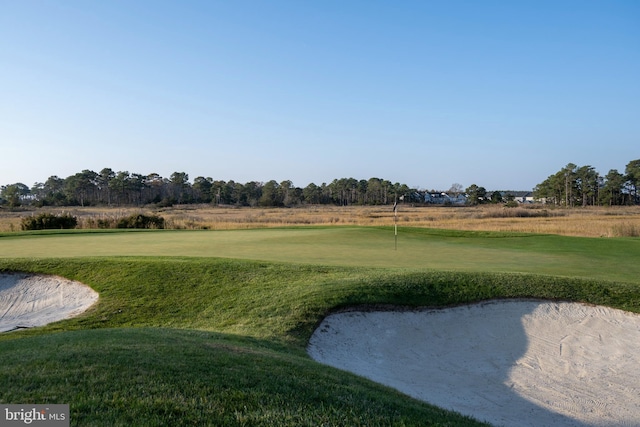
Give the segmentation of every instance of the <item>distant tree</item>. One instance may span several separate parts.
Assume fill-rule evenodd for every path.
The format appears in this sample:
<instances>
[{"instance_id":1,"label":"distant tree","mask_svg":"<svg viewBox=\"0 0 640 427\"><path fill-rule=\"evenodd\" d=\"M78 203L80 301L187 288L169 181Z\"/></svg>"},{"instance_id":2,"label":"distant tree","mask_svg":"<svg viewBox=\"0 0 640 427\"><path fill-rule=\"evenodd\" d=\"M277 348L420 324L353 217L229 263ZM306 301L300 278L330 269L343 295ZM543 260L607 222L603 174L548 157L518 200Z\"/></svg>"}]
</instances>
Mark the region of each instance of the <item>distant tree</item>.
<instances>
[{"instance_id":1,"label":"distant tree","mask_svg":"<svg viewBox=\"0 0 640 427\"><path fill-rule=\"evenodd\" d=\"M368 204L374 205L385 204L386 195L387 191L384 180L379 178L371 177L367 182L367 196L366 196Z\"/></svg>"},{"instance_id":2,"label":"distant tree","mask_svg":"<svg viewBox=\"0 0 640 427\"><path fill-rule=\"evenodd\" d=\"M82 172L74 174L65 179L65 192L67 196L67 200L73 204L78 204L82 206L96 200L97 186L97 179L98 175L96 172L89 170L83 170Z\"/></svg>"},{"instance_id":3,"label":"distant tree","mask_svg":"<svg viewBox=\"0 0 640 427\"><path fill-rule=\"evenodd\" d=\"M129 199L128 195L130 191L131 177L130 173L127 171L118 171L108 182L110 192L115 195L118 204L121 205L127 204Z\"/></svg>"},{"instance_id":4,"label":"distant tree","mask_svg":"<svg viewBox=\"0 0 640 427\"><path fill-rule=\"evenodd\" d=\"M284 180L279 184L278 193L278 200L281 205L289 207L297 204L301 201L297 197L296 188L291 180Z\"/></svg>"},{"instance_id":5,"label":"distant tree","mask_svg":"<svg viewBox=\"0 0 640 427\"><path fill-rule=\"evenodd\" d=\"M468 196L467 200L467 204L473 205L477 205L485 202L487 190L483 187L480 187L475 184L472 185L466 188L465 192Z\"/></svg>"},{"instance_id":6,"label":"distant tree","mask_svg":"<svg viewBox=\"0 0 640 427\"><path fill-rule=\"evenodd\" d=\"M626 166L625 171L628 187L634 204L640 203L640 197L638 193L638 189L640 186L640 159L629 162Z\"/></svg>"},{"instance_id":7,"label":"distant tree","mask_svg":"<svg viewBox=\"0 0 640 427\"><path fill-rule=\"evenodd\" d=\"M166 181L163 177L156 173L151 173L146 176L145 179L147 195L146 201L153 203L160 203L163 199L167 198L167 188Z\"/></svg>"},{"instance_id":8,"label":"distant tree","mask_svg":"<svg viewBox=\"0 0 640 427\"><path fill-rule=\"evenodd\" d=\"M338 205L348 205L346 182L344 178L340 179L334 179L329 185L330 189L331 197L334 203Z\"/></svg>"},{"instance_id":9,"label":"distant tree","mask_svg":"<svg viewBox=\"0 0 640 427\"><path fill-rule=\"evenodd\" d=\"M496 190L491 195L491 203L496 203L494 204L501 203L503 200L502 194L501 192Z\"/></svg>"},{"instance_id":10,"label":"distant tree","mask_svg":"<svg viewBox=\"0 0 640 427\"><path fill-rule=\"evenodd\" d=\"M365 205L368 204L368 198L369 200L368 191L368 181L363 179L358 181L357 186L357 191L358 197L357 204L361 205Z\"/></svg>"},{"instance_id":11,"label":"distant tree","mask_svg":"<svg viewBox=\"0 0 640 427\"><path fill-rule=\"evenodd\" d=\"M209 177L207 178L200 176L195 178L192 187L194 195L194 201L198 203L210 203L213 198L211 192L213 185L213 179Z\"/></svg>"},{"instance_id":12,"label":"distant tree","mask_svg":"<svg viewBox=\"0 0 640 427\"><path fill-rule=\"evenodd\" d=\"M452 194L457 197L458 196L463 193L463 187L461 184L457 183L453 183L449 189L448 192Z\"/></svg>"},{"instance_id":13,"label":"distant tree","mask_svg":"<svg viewBox=\"0 0 640 427\"><path fill-rule=\"evenodd\" d=\"M319 201L323 204L327 204L331 203L331 190L328 184L324 182L320 185L321 197L321 201Z\"/></svg>"},{"instance_id":14,"label":"distant tree","mask_svg":"<svg viewBox=\"0 0 640 427\"><path fill-rule=\"evenodd\" d=\"M570 163L555 174L550 176L544 181L534 188L534 197L540 200L544 200L548 203L552 203L559 205L572 206L575 202L575 197L578 192L576 185L576 173L577 165Z\"/></svg>"},{"instance_id":15,"label":"distant tree","mask_svg":"<svg viewBox=\"0 0 640 427\"><path fill-rule=\"evenodd\" d=\"M111 199L111 195L112 187L110 184L115 177L115 172L110 168L103 168L99 173L96 179L97 184L99 192L100 192L102 201L107 203L110 206L112 202Z\"/></svg>"},{"instance_id":16,"label":"distant tree","mask_svg":"<svg viewBox=\"0 0 640 427\"><path fill-rule=\"evenodd\" d=\"M55 175L49 177L45 183L41 186L37 185L38 194L37 196L41 205L52 205L61 206L69 203L68 202L65 192L65 180Z\"/></svg>"},{"instance_id":17,"label":"distant tree","mask_svg":"<svg viewBox=\"0 0 640 427\"><path fill-rule=\"evenodd\" d=\"M576 180L576 171L577 167L574 163L569 163L560 171L564 179L564 206L573 206L576 199L574 198L576 190L575 186Z\"/></svg>"},{"instance_id":18,"label":"distant tree","mask_svg":"<svg viewBox=\"0 0 640 427\"><path fill-rule=\"evenodd\" d=\"M187 202L188 203L191 198L189 193L190 187L188 174L184 172L174 172L170 177L170 183L172 199L176 200L180 204Z\"/></svg>"},{"instance_id":19,"label":"distant tree","mask_svg":"<svg viewBox=\"0 0 640 427\"><path fill-rule=\"evenodd\" d=\"M37 207L41 207L45 205L43 201L45 198L44 183L40 182L37 182L31 187L30 192L34 199L34 202Z\"/></svg>"},{"instance_id":20,"label":"distant tree","mask_svg":"<svg viewBox=\"0 0 640 427\"><path fill-rule=\"evenodd\" d=\"M129 185L131 202L137 205L143 204L147 202L144 197L145 191L149 186L147 179L147 176L135 173L131 175Z\"/></svg>"},{"instance_id":21,"label":"distant tree","mask_svg":"<svg viewBox=\"0 0 640 427\"><path fill-rule=\"evenodd\" d=\"M301 205L303 202L304 198L303 194L303 190L301 187L293 186L289 191L289 203L291 203L287 206L292 206Z\"/></svg>"},{"instance_id":22,"label":"distant tree","mask_svg":"<svg viewBox=\"0 0 640 427\"><path fill-rule=\"evenodd\" d=\"M599 204L606 205L612 206L625 204L623 191L625 183L625 176L617 171L616 169L612 169L605 177L604 183L599 193Z\"/></svg>"},{"instance_id":23,"label":"distant tree","mask_svg":"<svg viewBox=\"0 0 640 427\"><path fill-rule=\"evenodd\" d=\"M240 199L238 203L242 205L256 207L262 195L262 183L256 181L252 181L245 184L244 186L240 184L236 184L240 192Z\"/></svg>"},{"instance_id":24,"label":"distant tree","mask_svg":"<svg viewBox=\"0 0 640 427\"><path fill-rule=\"evenodd\" d=\"M0 198L5 199L10 207L19 207L22 203L22 198L30 194L30 188L22 183L17 183L8 185L0 187Z\"/></svg>"},{"instance_id":25,"label":"distant tree","mask_svg":"<svg viewBox=\"0 0 640 427\"><path fill-rule=\"evenodd\" d=\"M274 180L270 180L262 186L261 195L259 199L259 205L265 207L269 207L282 206L282 202L279 193L280 185Z\"/></svg>"},{"instance_id":26,"label":"distant tree","mask_svg":"<svg viewBox=\"0 0 640 427\"><path fill-rule=\"evenodd\" d=\"M244 196L244 187L243 185L232 180L229 180L226 184L228 195L228 204L241 205L246 202L246 196Z\"/></svg>"},{"instance_id":27,"label":"distant tree","mask_svg":"<svg viewBox=\"0 0 640 427\"><path fill-rule=\"evenodd\" d=\"M563 201L564 187L564 175L562 171L560 171L555 174L550 176L545 180L534 188L534 197L538 200L542 200L546 203L552 203L559 206Z\"/></svg>"},{"instance_id":28,"label":"distant tree","mask_svg":"<svg viewBox=\"0 0 640 427\"><path fill-rule=\"evenodd\" d=\"M591 205L595 205L597 201L600 184L600 179L599 175L592 166L583 166L576 169L575 176L576 187L579 193L577 198L583 206Z\"/></svg>"},{"instance_id":29,"label":"distant tree","mask_svg":"<svg viewBox=\"0 0 640 427\"><path fill-rule=\"evenodd\" d=\"M212 201L215 205L226 204L231 204L230 198L231 194L230 187L228 187L226 182L222 180L216 180L212 182L211 193L212 197Z\"/></svg>"},{"instance_id":30,"label":"distant tree","mask_svg":"<svg viewBox=\"0 0 640 427\"><path fill-rule=\"evenodd\" d=\"M303 197L305 202L311 204L320 204L322 196L322 189L315 184L311 183L304 188L303 193Z\"/></svg>"},{"instance_id":31,"label":"distant tree","mask_svg":"<svg viewBox=\"0 0 640 427\"><path fill-rule=\"evenodd\" d=\"M389 196L392 190L392 185L390 181L374 177L369 179L367 183L368 187L367 194L368 204L375 205L385 205L390 203Z\"/></svg>"},{"instance_id":32,"label":"distant tree","mask_svg":"<svg viewBox=\"0 0 640 427\"><path fill-rule=\"evenodd\" d=\"M338 179L334 179L330 185L332 188L332 196L334 203L338 205L345 206L349 205L353 201L355 193L357 189L357 181L352 178L342 178Z\"/></svg>"}]
</instances>

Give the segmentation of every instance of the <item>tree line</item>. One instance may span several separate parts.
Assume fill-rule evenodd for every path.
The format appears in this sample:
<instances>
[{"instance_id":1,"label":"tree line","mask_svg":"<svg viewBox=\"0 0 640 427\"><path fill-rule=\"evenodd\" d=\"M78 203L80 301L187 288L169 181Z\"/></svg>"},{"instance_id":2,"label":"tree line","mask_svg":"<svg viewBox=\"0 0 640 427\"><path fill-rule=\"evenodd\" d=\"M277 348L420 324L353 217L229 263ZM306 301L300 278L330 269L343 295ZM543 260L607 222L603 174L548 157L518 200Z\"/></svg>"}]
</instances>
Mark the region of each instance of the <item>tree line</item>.
<instances>
[{"instance_id":1,"label":"tree line","mask_svg":"<svg viewBox=\"0 0 640 427\"><path fill-rule=\"evenodd\" d=\"M253 181L242 184L234 181L215 180L209 177L198 176L191 183L186 172L174 172L167 179L156 173L145 175L123 171L116 172L109 168L105 168L98 172L84 170L66 178L51 176L45 182L34 184L31 188L21 183L2 186L0 193L0 201L12 207L28 204L36 206L139 206L153 204L160 206L170 206L176 204L194 204L209 203L217 205L277 207L289 207L304 204L369 205L389 204L402 195L405 201L420 202L421 197L417 189L410 188L405 184L395 183L379 178L371 178L367 180L357 180L353 178L343 178L319 185L312 183L303 188L297 187L289 180L261 182Z\"/></svg>"},{"instance_id":2,"label":"tree line","mask_svg":"<svg viewBox=\"0 0 640 427\"><path fill-rule=\"evenodd\" d=\"M174 172L167 179L156 173L145 175L103 168L100 172L84 170L66 178L51 176L45 182L34 184L31 188L21 183L7 185L0 187L0 203L13 207L27 204L37 206L139 206L153 204L160 206L170 206L176 204L202 204L262 207L288 207L306 204L359 205L383 205L392 203L400 198L407 203L424 203L429 192L379 178L362 179L342 178L318 185L311 183L303 188L295 186L290 180L261 182L253 181L242 184L234 181L215 180L209 177L198 176L191 183L186 172ZM640 204L638 189L640 185L640 159L628 163L623 174L613 168L603 177L591 166L579 166L570 163L532 189L535 200L560 206L617 205ZM497 191L490 193L483 187L473 184L465 189L459 184L453 184L449 193L466 193L468 204L509 202L509 198L503 199L501 192Z\"/></svg>"},{"instance_id":3,"label":"tree line","mask_svg":"<svg viewBox=\"0 0 640 427\"><path fill-rule=\"evenodd\" d=\"M605 176L601 176L592 166L580 166L570 163L554 174L549 177L534 188L534 197L547 203L565 206L577 206L600 205L608 206L640 204L640 196L637 191L640 186L640 159L631 161L626 165L625 172L621 173L616 169L610 170Z\"/></svg>"}]
</instances>

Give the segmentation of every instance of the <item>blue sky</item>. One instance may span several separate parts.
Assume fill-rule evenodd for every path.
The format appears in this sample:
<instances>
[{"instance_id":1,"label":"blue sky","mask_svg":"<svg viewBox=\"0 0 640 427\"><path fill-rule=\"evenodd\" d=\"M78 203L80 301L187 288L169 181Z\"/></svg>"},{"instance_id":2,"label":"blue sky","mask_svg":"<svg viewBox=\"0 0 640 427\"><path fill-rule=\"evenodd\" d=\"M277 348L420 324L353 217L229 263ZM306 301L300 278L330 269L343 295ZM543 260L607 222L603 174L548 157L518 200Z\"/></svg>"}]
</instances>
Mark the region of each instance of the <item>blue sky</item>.
<instances>
[{"instance_id":1,"label":"blue sky","mask_svg":"<svg viewBox=\"0 0 640 427\"><path fill-rule=\"evenodd\" d=\"M377 177L426 189L447 189L454 183L497 189L529 190L568 163L592 166L603 175L640 157L640 3L636 1L375 1L323 1L0 0L0 184L44 182L51 175L65 177L85 169L156 173L166 177L176 171L235 182L291 180L298 187L349 177L360 179Z\"/></svg>"}]
</instances>

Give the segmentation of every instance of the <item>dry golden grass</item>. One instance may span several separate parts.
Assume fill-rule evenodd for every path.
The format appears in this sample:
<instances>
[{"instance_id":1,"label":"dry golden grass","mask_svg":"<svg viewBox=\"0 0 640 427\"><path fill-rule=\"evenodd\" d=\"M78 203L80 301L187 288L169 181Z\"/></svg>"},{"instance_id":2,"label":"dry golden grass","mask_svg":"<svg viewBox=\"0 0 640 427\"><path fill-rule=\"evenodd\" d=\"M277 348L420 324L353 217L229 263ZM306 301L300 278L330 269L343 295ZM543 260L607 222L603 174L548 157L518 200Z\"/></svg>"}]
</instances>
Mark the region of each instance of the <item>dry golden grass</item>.
<instances>
[{"instance_id":1,"label":"dry golden grass","mask_svg":"<svg viewBox=\"0 0 640 427\"><path fill-rule=\"evenodd\" d=\"M240 208L184 205L168 208L46 208L35 210L14 211L0 210L0 231L19 231L21 218L42 212L68 213L79 218L79 228L93 228L99 219L116 219L139 213L160 215L165 218L167 228L184 229L242 229L285 226L330 225L392 226L394 222L394 214L391 206L362 207L308 206L297 208ZM498 231L553 234L595 237L640 237L640 206L630 207L595 207L564 209L537 205L529 205L512 208L501 206L455 207L432 206L428 207L416 207L405 205L398 208L397 221L399 226L485 231Z\"/></svg>"}]
</instances>

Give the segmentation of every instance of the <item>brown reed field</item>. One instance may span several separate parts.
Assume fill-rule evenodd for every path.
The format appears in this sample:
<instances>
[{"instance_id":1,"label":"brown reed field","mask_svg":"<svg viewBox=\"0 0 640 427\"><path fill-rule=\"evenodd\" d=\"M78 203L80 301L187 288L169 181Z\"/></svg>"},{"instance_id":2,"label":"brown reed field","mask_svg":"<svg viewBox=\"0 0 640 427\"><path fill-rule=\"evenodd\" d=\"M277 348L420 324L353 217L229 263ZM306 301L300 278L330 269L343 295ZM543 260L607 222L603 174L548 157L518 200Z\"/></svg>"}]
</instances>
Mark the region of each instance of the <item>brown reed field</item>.
<instances>
[{"instance_id":1,"label":"brown reed field","mask_svg":"<svg viewBox=\"0 0 640 427\"><path fill-rule=\"evenodd\" d=\"M490 205L455 207L433 206L413 206L404 204L399 206L395 216L391 206L323 206L316 205L291 208L250 208L222 207L206 205L183 205L166 208L76 207L27 209L19 210L0 209L0 232L20 231L22 218L44 212L56 214L70 214L78 218L78 228L85 229L98 228L110 223L115 227L117 220L136 213L158 215L165 219L165 228L178 229L203 229L220 230L294 226L393 226L395 221L399 227L417 227L462 230L530 233L593 237L640 237L640 206L561 208L536 204L513 207Z\"/></svg>"}]
</instances>

